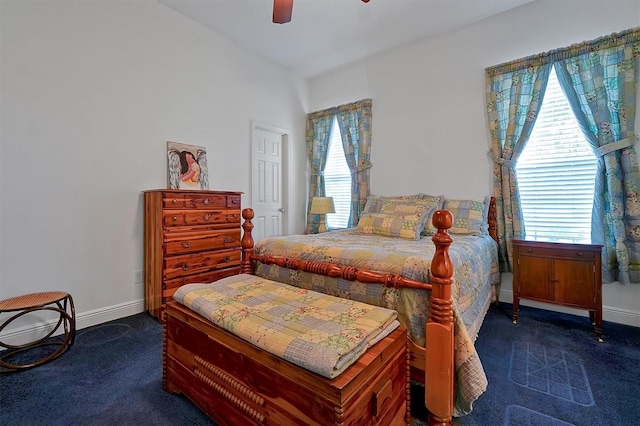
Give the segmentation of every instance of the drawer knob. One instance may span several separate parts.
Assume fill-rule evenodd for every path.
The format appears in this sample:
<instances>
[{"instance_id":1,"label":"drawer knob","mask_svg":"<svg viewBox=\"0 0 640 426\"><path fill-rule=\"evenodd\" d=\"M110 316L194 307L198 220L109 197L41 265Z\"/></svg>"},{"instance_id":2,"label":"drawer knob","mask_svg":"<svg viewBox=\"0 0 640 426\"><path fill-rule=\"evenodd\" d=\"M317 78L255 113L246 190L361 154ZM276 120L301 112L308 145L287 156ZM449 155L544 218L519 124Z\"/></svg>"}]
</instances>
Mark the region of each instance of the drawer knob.
<instances>
[{"instance_id":1,"label":"drawer knob","mask_svg":"<svg viewBox=\"0 0 640 426\"><path fill-rule=\"evenodd\" d=\"M212 215L210 214L206 214L203 216L204 220L209 221L211 219Z\"/></svg>"},{"instance_id":2,"label":"drawer knob","mask_svg":"<svg viewBox=\"0 0 640 426\"><path fill-rule=\"evenodd\" d=\"M229 256L225 256L222 260L221 262L223 263L227 263L230 262L231 258Z\"/></svg>"},{"instance_id":3,"label":"drawer knob","mask_svg":"<svg viewBox=\"0 0 640 426\"><path fill-rule=\"evenodd\" d=\"M207 198L203 200L203 204L207 205L211 203L211 200L208 198Z\"/></svg>"},{"instance_id":4,"label":"drawer knob","mask_svg":"<svg viewBox=\"0 0 640 426\"><path fill-rule=\"evenodd\" d=\"M230 243L232 240L232 238L227 236L227 238L226 236L223 240L224 243Z\"/></svg>"},{"instance_id":5,"label":"drawer knob","mask_svg":"<svg viewBox=\"0 0 640 426\"><path fill-rule=\"evenodd\" d=\"M529 248L527 250L528 253L532 253L533 251L533 249Z\"/></svg>"},{"instance_id":6,"label":"drawer knob","mask_svg":"<svg viewBox=\"0 0 640 426\"><path fill-rule=\"evenodd\" d=\"M190 268L191 267L187 264L182 264L181 267L183 271L188 271Z\"/></svg>"},{"instance_id":7,"label":"drawer knob","mask_svg":"<svg viewBox=\"0 0 640 426\"><path fill-rule=\"evenodd\" d=\"M583 256L583 252L577 252L577 256L579 257Z\"/></svg>"},{"instance_id":8,"label":"drawer knob","mask_svg":"<svg viewBox=\"0 0 640 426\"><path fill-rule=\"evenodd\" d=\"M177 216L173 216L172 219L173 221L177 221L178 217L177 219Z\"/></svg>"},{"instance_id":9,"label":"drawer knob","mask_svg":"<svg viewBox=\"0 0 640 426\"><path fill-rule=\"evenodd\" d=\"M172 199L172 204L177 204L177 199L173 198L175 199Z\"/></svg>"},{"instance_id":10,"label":"drawer knob","mask_svg":"<svg viewBox=\"0 0 640 426\"><path fill-rule=\"evenodd\" d=\"M182 241L181 244L183 248L187 248L190 247L191 243L190 241Z\"/></svg>"}]
</instances>

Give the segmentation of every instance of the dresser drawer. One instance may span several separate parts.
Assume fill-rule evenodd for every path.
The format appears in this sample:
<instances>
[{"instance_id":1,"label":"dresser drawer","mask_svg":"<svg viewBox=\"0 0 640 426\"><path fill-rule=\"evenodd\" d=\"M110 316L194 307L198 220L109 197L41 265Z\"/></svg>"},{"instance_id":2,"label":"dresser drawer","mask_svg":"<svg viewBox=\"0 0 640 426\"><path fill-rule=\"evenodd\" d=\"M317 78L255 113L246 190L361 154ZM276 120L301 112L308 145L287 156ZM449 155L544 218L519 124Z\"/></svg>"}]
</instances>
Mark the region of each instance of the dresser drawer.
<instances>
[{"instance_id":1,"label":"dresser drawer","mask_svg":"<svg viewBox=\"0 0 640 426\"><path fill-rule=\"evenodd\" d=\"M163 223L164 227L181 226L185 225L185 211L178 211L164 210L163 213Z\"/></svg>"},{"instance_id":2,"label":"dresser drawer","mask_svg":"<svg viewBox=\"0 0 640 426\"><path fill-rule=\"evenodd\" d=\"M163 208L185 208L185 198L182 194L168 193L164 193L163 196Z\"/></svg>"},{"instance_id":3,"label":"dresser drawer","mask_svg":"<svg viewBox=\"0 0 640 426\"><path fill-rule=\"evenodd\" d=\"M241 205L241 196L239 195L230 195L226 197L227 201L227 204L226 204L228 208L233 208L239 210Z\"/></svg>"},{"instance_id":4,"label":"dresser drawer","mask_svg":"<svg viewBox=\"0 0 640 426\"><path fill-rule=\"evenodd\" d=\"M188 195L185 200L185 204L186 208L201 209L206 209L227 208L227 197L219 195L199 194L194 194L192 195Z\"/></svg>"},{"instance_id":5,"label":"dresser drawer","mask_svg":"<svg viewBox=\"0 0 640 426\"><path fill-rule=\"evenodd\" d=\"M176 256L167 257L163 260L165 265L164 272L164 279L170 279L188 275L196 274L223 268L235 266L239 266L241 261L241 251L237 249L231 250L222 250L208 251Z\"/></svg>"},{"instance_id":6,"label":"dresser drawer","mask_svg":"<svg viewBox=\"0 0 640 426\"><path fill-rule=\"evenodd\" d=\"M165 210L163 213L163 223L165 227L169 227L191 225L231 225L240 227L240 210Z\"/></svg>"},{"instance_id":7,"label":"dresser drawer","mask_svg":"<svg viewBox=\"0 0 640 426\"><path fill-rule=\"evenodd\" d=\"M568 249L560 248L552 248L534 247L524 246L518 248L519 254L524 256L528 255L538 257L544 257L557 259L561 258L576 259L593 260L595 257L595 252L590 250L586 250L567 248Z\"/></svg>"},{"instance_id":8,"label":"dresser drawer","mask_svg":"<svg viewBox=\"0 0 640 426\"><path fill-rule=\"evenodd\" d=\"M236 226L240 225L240 210L190 210L185 212L184 216L186 225L195 225L218 224L227 224Z\"/></svg>"},{"instance_id":9,"label":"dresser drawer","mask_svg":"<svg viewBox=\"0 0 640 426\"><path fill-rule=\"evenodd\" d=\"M177 235L169 235L166 239L164 247L166 255L173 255L201 251L207 251L222 248L231 248L240 246L241 234L240 229L234 229L215 231L205 233L199 232Z\"/></svg>"},{"instance_id":10,"label":"dresser drawer","mask_svg":"<svg viewBox=\"0 0 640 426\"><path fill-rule=\"evenodd\" d=\"M163 207L169 209L199 209L226 208L228 205L227 196L223 195L215 194L187 193L168 192L163 194Z\"/></svg>"}]
</instances>

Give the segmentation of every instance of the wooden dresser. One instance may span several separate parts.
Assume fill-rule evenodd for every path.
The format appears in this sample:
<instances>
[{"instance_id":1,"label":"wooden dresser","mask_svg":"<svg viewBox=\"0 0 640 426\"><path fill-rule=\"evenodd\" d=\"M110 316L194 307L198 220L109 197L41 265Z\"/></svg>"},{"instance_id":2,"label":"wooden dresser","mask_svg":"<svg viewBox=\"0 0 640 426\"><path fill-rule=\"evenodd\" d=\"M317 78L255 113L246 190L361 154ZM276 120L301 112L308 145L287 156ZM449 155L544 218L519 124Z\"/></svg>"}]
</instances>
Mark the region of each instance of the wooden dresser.
<instances>
[{"instance_id":1,"label":"wooden dresser","mask_svg":"<svg viewBox=\"0 0 640 426\"><path fill-rule=\"evenodd\" d=\"M513 240L514 267L513 290L513 322L517 323L519 306L519 302L521 298L575 308L588 310L591 322L595 327L596 336L601 342L602 328L602 302L601 245L553 243L522 240Z\"/></svg>"},{"instance_id":2,"label":"wooden dresser","mask_svg":"<svg viewBox=\"0 0 640 426\"><path fill-rule=\"evenodd\" d=\"M177 190L144 190L144 256L145 278L145 309L160 320L166 303L180 286L190 283L214 281L240 272L241 254L241 192Z\"/></svg>"}]
</instances>

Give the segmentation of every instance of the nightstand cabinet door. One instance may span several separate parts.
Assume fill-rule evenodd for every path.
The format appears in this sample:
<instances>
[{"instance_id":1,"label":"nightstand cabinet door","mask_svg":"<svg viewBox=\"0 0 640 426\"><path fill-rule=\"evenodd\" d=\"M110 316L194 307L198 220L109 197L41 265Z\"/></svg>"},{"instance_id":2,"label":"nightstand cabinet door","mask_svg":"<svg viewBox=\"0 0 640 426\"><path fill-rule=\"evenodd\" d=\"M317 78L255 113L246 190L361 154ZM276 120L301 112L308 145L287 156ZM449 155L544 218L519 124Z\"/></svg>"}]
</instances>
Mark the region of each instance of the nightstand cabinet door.
<instances>
[{"instance_id":1,"label":"nightstand cabinet door","mask_svg":"<svg viewBox=\"0 0 640 426\"><path fill-rule=\"evenodd\" d=\"M594 262L590 261L559 259L554 261L555 289L554 299L557 303L578 308L593 309L596 301L595 288L596 282Z\"/></svg>"},{"instance_id":2,"label":"nightstand cabinet door","mask_svg":"<svg viewBox=\"0 0 640 426\"><path fill-rule=\"evenodd\" d=\"M525 255L521 255L518 259L518 279L513 282L517 283L520 297L535 300L553 300L554 291L551 279L553 272L553 260L539 257Z\"/></svg>"}]
</instances>

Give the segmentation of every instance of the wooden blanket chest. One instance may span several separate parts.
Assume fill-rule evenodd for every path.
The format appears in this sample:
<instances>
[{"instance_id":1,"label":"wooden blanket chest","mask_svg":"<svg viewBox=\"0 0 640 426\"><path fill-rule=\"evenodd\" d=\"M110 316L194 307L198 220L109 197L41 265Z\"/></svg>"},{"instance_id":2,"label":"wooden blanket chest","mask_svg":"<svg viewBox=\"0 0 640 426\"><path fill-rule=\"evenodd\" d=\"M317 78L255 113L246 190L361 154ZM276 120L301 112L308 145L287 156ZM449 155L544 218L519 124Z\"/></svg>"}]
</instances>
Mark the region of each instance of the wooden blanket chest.
<instances>
[{"instance_id":1,"label":"wooden blanket chest","mask_svg":"<svg viewBox=\"0 0 640 426\"><path fill-rule=\"evenodd\" d=\"M168 392L184 394L219 425L401 425L410 423L407 336L406 329L401 326L371 348L337 378L329 379L297 366L256 347L215 325L189 309L175 302L168 302L165 312L163 347L163 386Z\"/></svg>"}]
</instances>

